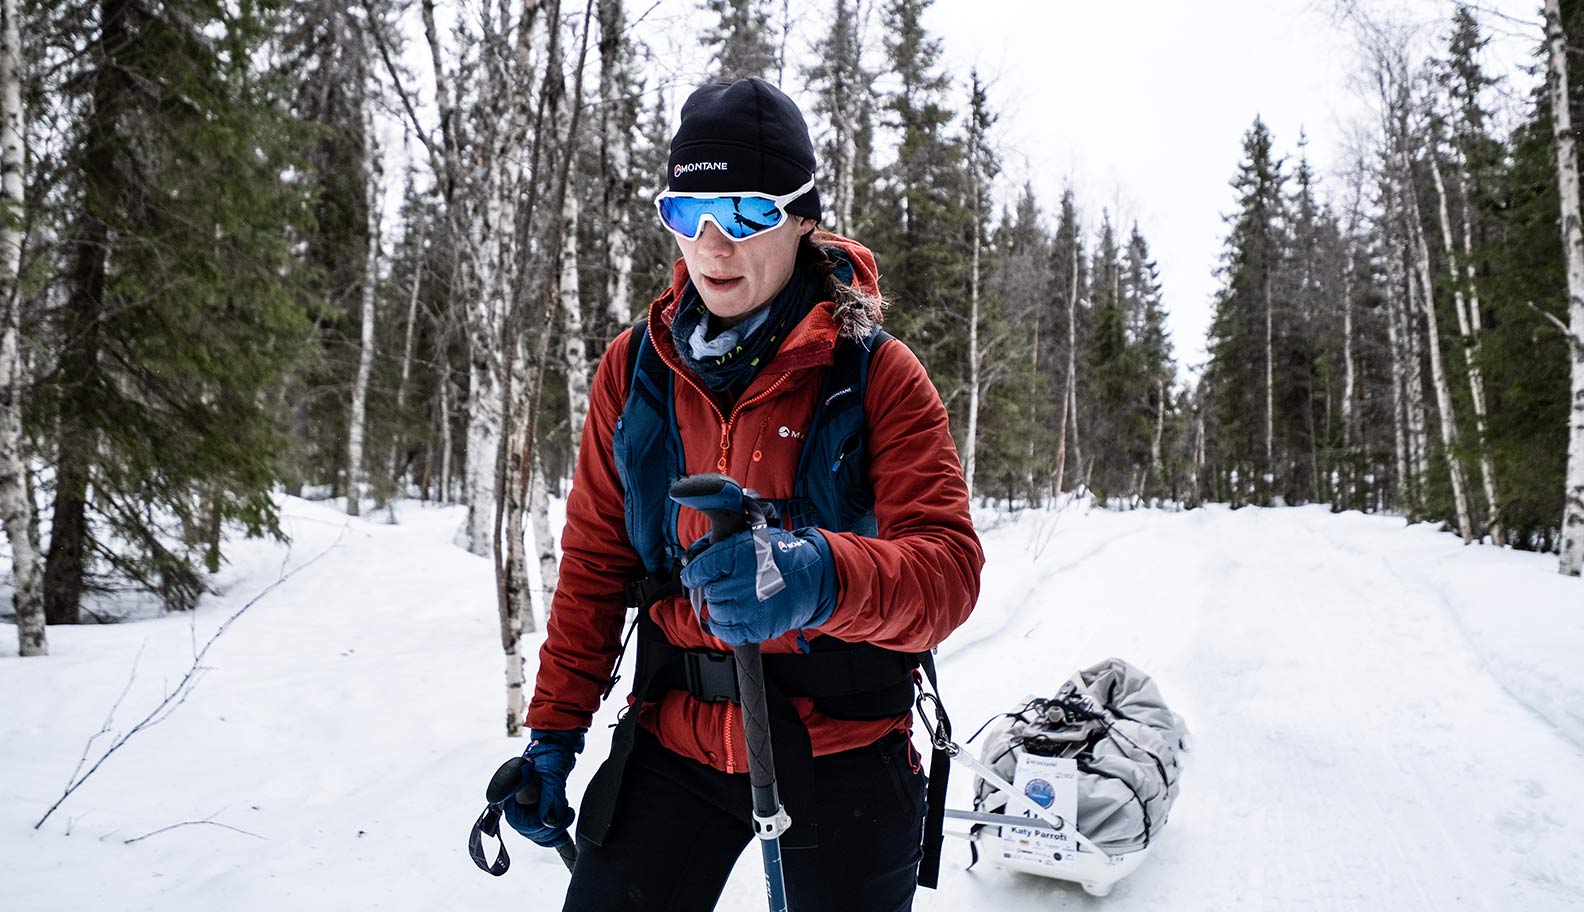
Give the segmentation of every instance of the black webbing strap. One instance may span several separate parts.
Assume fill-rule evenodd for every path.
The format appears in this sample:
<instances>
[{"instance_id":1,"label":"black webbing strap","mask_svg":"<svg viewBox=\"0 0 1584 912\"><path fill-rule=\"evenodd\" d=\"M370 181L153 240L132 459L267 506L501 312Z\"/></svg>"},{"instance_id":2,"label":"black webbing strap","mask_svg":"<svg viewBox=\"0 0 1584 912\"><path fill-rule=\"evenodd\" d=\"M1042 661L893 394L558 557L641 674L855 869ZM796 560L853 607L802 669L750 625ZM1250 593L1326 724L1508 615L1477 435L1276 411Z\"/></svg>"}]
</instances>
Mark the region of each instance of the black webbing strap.
<instances>
[{"instance_id":1,"label":"black webbing strap","mask_svg":"<svg viewBox=\"0 0 1584 912\"><path fill-rule=\"evenodd\" d=\"M932 889L937 888L944 835L944 815L951 756L948 747L951 743L950 722L939 699L937 676L932 651L918 653L921 665L930 683L933 692L920 694L917 705L924 725L931 737L933 748L928 775L927 799L921 860L918 871L917 884ZM925 713L926 700L933 705L935 723L931 725Z\"/></svg>"},{"instance_id":2,"label":"black webbing strap","mask_svg":"<svg viewBox=\"0 0 1584 912\"><path fill-rule=\"evenodd\" d=\"M501 810L497 804L489 804L472 827L468 843L468 851L475 864L482 870L494 876L501 876L508 870L510 863L504 840L500 838L499 825ZM496 839L499 844L497 855L493 863L487 862L482 843L484 836Z\"/></svg>"},{"instance_id":3,"label":"black webbing strap","mask_svg":"<svg viewBox=\"0 0 1584 912\"><path fill-rule=\"evenodd\" d=\"M862 644L839 643L838 648L823 648L827 638L816 639L811 653L774 653L761 657L767 680L775 681L787 696L814 699L816 708L836 718L883 718L906 713L913 704L914 687L911 671L919 665L916 656ZM735 659L731 653L702 649L684 649L669 642L655 624L641 624L637 633L640 655L657 665L650 687L659 690L684 690L704 702L737 701ZM854 713L829 712L823 704L853 709Z\"/></svg>"},{"instance_id":4,"label":"black webbing strap","mask_svg":"<svg viewBox=\"0 0 1584 912\"><path fill-rule=\"evenodd\" d=\"M632 702L621 714L614 729L610 754L596 771L585 791L577 823L577 835L596 845L602 845L612 823L628 758L635 742L639 711L651 688L657 670L654 663L637 662ZM629 608L637 608L633 626L640 631L654 624L648 613L652 602L683 592L678 573L653 575L627 584L624 589Z\"/></svg>"}]
</instances>

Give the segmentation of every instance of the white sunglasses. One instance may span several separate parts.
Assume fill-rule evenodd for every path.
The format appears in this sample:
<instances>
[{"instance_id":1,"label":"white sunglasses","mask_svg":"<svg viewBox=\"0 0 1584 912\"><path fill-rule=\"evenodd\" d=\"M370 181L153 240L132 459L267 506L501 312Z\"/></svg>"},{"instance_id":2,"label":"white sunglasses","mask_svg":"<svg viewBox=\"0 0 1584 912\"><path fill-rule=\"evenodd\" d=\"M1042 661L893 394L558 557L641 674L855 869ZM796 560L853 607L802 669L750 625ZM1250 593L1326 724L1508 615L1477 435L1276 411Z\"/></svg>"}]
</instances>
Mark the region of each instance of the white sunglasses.
<instances>
[{"instance_id":1,"label":"white sunglasses","mask_svg":"<svg viewBox=\"0 0 1584 912\"><path fill-rule=\"evenodd\" d=\"M766 231L772 230L787 222L786 205L814 188L815 180L811 179L796 190L782 195L773 195L755 191L732 193L663 191L654 198L661 221L667 229L680 238L691 241L699 237L706 221L713 222L725 237L739 243Z\"/></svg>"}]
</instances>

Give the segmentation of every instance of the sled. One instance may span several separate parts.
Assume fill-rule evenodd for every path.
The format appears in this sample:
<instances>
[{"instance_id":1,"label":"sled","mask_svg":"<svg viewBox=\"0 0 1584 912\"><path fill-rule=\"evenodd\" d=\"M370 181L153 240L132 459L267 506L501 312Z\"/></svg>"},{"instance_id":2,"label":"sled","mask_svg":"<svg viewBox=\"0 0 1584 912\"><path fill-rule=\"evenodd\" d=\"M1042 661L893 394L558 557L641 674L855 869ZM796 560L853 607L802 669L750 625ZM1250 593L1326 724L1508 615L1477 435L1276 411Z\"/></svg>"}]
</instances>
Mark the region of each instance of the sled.
<instances>
[{"instance_id":1,"label":"sled","mask_svg":"<svg viewBox=\"0 0 1584 912\"><path fill-rule=\"evenodd\" d=\"M944 818L972 824L967 831L941 828L938 833L968 840L976 863L981 851L998 867L1078 883L1090 896L1104 896L1147 858L1154 833L1164 826L1178 789L1181 754L1188 750L1186 724L1166 706L1150 678L1121 659L1112 658L1074 674L1052 698L1029 697L1019 710L994 716L969 741L990 730L979 757L952 740L949 719L939 710L934 725L921 713L933 746L976 776L972 810L944 809Z\"/></svg>"},{"instance_id":2,"label":"sled","mask_svg":"<svg viewBox=\"0 0 1584 912\"><path fill-rule=\"evenodd\" d=\"M970 831L947 829L943 834L969 841L975 848L975 859L981 851L998 867L1078 883L1090 896L1105 897L1116 883L1136 869L1149 852L1149 845L1132 852L1110 855L1079 831L1075 824L1050 811L1016 789L1001 776L953 742L948 750L953 760L968 768L1007 796L1009 804L1015 804L1030 817L946 808L945 818L975 823ZM1056 857L1043 861L1028 858L1029 852L1014 852L1010 840L1033 841L1018 831L1042 834L1064 834L1072 842L1069 850L1054 849Z\"/></svg>"}]
</instances>

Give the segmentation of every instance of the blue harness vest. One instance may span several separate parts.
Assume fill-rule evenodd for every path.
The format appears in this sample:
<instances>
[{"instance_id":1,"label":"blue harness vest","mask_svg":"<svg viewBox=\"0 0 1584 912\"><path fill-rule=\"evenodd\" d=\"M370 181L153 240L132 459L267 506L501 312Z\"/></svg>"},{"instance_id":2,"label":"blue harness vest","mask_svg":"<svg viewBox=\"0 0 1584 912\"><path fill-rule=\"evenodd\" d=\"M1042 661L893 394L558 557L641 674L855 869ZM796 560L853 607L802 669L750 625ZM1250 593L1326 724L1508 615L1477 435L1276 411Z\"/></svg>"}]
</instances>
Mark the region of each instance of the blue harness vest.
<instances>
[{"instance_id":1,"label":"blue harness vest","mask_svg":"<svg viewBox=\"0 0 1584 912\"><path fill-rule=\"evenodd\" d=\"M628 354L629 394L614 433L614 456L624 495L626 526L630 541L651 576L672 572L687 545L676 540L678 505L667 496L670 486L684 475L683 447L672 404L676 377L652 345L644 322L633 328ZM864 469L864 396L871 357L892 336L877 326L862 343L844 339L839 343L799 457L792 498L773 501L787 529L811 526L874 537L878 532L873 510L874 497Z\"/></svg>"}]
</instances>

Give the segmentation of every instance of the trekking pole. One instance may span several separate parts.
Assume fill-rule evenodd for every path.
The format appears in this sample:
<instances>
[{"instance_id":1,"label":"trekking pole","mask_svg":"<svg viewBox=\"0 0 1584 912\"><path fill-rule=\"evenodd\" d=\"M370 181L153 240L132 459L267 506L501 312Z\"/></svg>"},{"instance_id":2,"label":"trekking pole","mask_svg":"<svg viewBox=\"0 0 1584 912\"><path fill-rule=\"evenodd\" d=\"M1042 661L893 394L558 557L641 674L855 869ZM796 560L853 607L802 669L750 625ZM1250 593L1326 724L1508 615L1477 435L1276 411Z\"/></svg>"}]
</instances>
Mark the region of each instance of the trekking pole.
<instances>
[{"instance_id":1,"label":"trekking pole","mask_svg":"<svg viewBox=\"0 0 1584 912\"><path fill-rule=\"evenodd\" d=\"M733 649L749 759L755 833L762 849L770 912L788 912L779 839L792 823L780 801L776 784L760 644L744 644ZM766 520L757 511L750 522L748 501L741 486L727 475L707 473L682 478L670 488L670 497L679 504L702 511L712 522L711 545L748 528L763 528Z\"/></svg>"}]
</instances>

